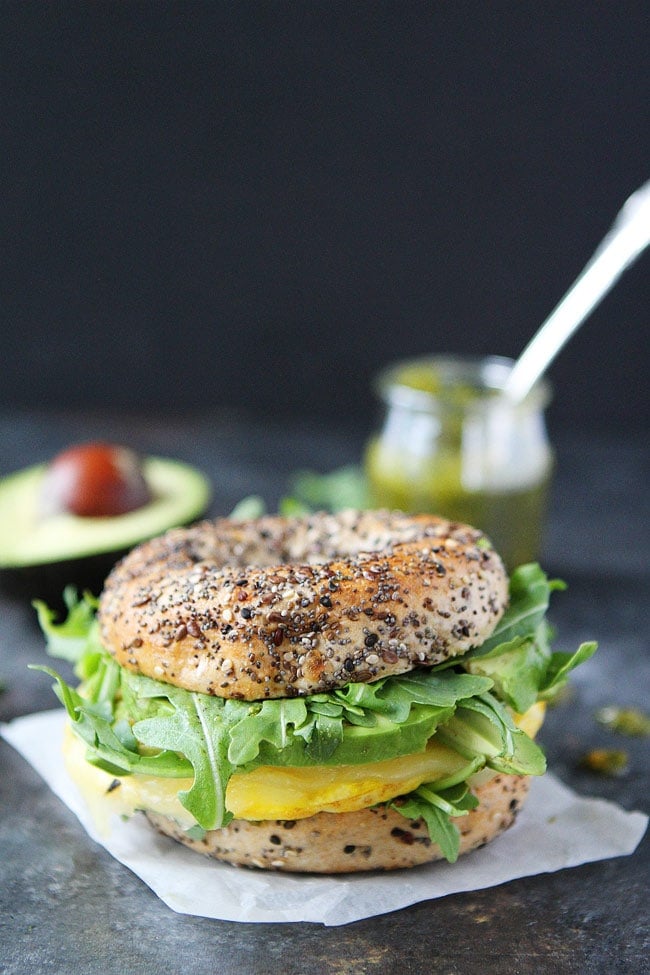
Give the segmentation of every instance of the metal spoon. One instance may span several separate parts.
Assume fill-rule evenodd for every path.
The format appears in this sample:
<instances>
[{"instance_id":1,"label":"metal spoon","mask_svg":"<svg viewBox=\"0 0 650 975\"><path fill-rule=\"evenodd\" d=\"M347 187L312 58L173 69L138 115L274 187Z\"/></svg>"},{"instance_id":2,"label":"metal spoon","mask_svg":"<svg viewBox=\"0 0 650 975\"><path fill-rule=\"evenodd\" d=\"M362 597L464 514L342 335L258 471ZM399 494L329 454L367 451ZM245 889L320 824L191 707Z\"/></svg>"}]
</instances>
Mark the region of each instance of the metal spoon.
<instances>
[{"instance_id":1,"label":"metal spoon","mask_svg":"<svg viewBox=\"0 0 650 975\"><path fill-rule=\"evenodd\" d=\"M516 361L503 388L504 394L514 402L522 401L567 341L607 293L621 275L650 243L650 180L629 197L619 212L613 225L578 278L536 333Z\"/></svg>"}]
</instances>

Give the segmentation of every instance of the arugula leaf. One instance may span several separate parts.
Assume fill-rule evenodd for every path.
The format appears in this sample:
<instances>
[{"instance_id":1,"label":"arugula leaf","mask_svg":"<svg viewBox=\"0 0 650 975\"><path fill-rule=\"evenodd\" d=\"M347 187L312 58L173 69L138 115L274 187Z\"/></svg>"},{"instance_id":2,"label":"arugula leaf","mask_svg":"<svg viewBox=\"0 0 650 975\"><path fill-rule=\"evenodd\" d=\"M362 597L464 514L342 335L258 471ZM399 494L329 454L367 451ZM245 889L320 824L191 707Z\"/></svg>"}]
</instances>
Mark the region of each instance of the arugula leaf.
<instances>
[{"instance_id":1,"label":"arugula leaf","mask_svg":"<svg viewBox=\"0 0 650 975\"><path fill-rule=\"evenodd\" d=\"M518 636L507 642L499 645L490 652L468 661L467 668L470 673L483 675L492 679L497 694L519 713L525 713L537 700L540 687L546 675L548 664L548 656L536 639Z\"/></svg>"},{"instance_id":2,"label":"arugula leaf","mask_svg":"<svg viewBox=\"0 0 650 975\"><path fill-rule=\"evenodd\" d=\"M179 792L179 798L183 806L191 813L203 829L213 829L227 824L232 818L225 805L226 786L234 768L228 757L229 727L223 720L215 720L215 712L223 711L223 707L214 706L218 699L196 693L189 693L171 685L164 685L156 689L157 696L163 694L174 707L174 712L160 717L146 718L135 723L132 730L138 741L150 748L179 752L189 760L194 772L194 780L190 789Z\"/></svg>"},{"instance_id":3,"label":"arugula leaf","mask_svg":"<svg viewBox=\"0 0 650 975\"><path fill-rule=\"evenodd\" d=\"M397 806L393 803L391 807L410 820L423 819L426 825L430 840L438 845L444 858L450 863L454 863L458 859L460 847L460 835L457 827L451 821L450 817L443 810L412 793L404 805Z\"/></svg>"},{"instance_id":4,"label":"arugula leaf","mask_svg":"<svg viewBox=\"0 0 650 975\"><path fill-rule=\"evenodd\" d=\"M314 764L325 764L334 754L343 741L344 734L342 718L331 715L314 713L313 728L310 734L305 738L306 742L305 751ZM298 729L297 734L302 736L302 729Z\"/></svg>"},{"instance_id":5,"label":"arugula leaf","mask_svg":"<svg viewBox=\"0 0 650 975\"><path fill-rule=\"evenodd\" d=\"M230 741L228 751L229 761L235 766L245 765L253 761L258 755L261 741L267 741L279 750L287 746L292 734L291 727L298 729L307 722L307 708L304 699L296 698L291 700L265 701L254 707L247 707L245 715L230 728Z\"/></svg>"},{"instance_id":6,"label":"arugula leaf","mask_svg":"<svg viewBox=\"0 0 650 975\"><path fill-rule=\"evenodd\" d=\"M552 654L550 661L539 696L540 700L551 701L566 684L570 673L573 669L587 660L594 654L598 645L595 641L583 642L573 654L558 652Z\"/></svg>"},{"instance_id":7,"label":"arugula leaf","mask_svg":"<svg viewBox=\"0 0 650 975\"><path fill-rule=\"evenodd\" d=\"M67 617L62 623L55 623L57 613L52 610L41 600L34 600L32 604L36 610L39 624L46 638L48 655L77 664L88 651L101 649L94 615L99 601L87 591L79 599L75 587L66 587L63 596L67 611Z\"/></svg>"},{"instance_id":8,"label":"arugula leaf","mask_svg":"<svg viewBox=\"0 0 650 975\"><path fill-rule=\"evenodd\" d=\"M490 678L455 672L450 670L438 672L434 669L425 669L398 676L385 678L369 684L355 683L333 692L333 696L349 704L382 714L398 724L407 721L413 704L420 704L443 708L454 706L457 702L488 690L494 684Z\"/></svg>"},{"instance_id":9,"label":"arugula leaf","mask_svg":"<svg viewBox=\"0 0 650 975\"><path fill-rule=\"evenodd\" d=\"M527 637L534 633L543 621L548 608L551 591L565 588L564 583L559 580L550 580L537 563L529 563L514 570L510 578L509 592L510 596L509 605L492 634L481 646L471 652L471 658L477 658L485 656L501 644L505 644L520 636Z\"/></svg>"},{"instance_id":10,"label":"arugula leaf","mask_svg":"<svg viewBox=\"0 0 650 975\"><path fill-rule=\"evenodd\" d=\"M511 577L509 606L493 634L482 646L469 652L459 662L470 673L490 677L494 684L493 693L519 713L524 713L538 700L549 700L565 684L570 671L595 651L597 644L589 644L589 650L580 649L573 655L552 654L550 643L551 631L545 617L552 591L563 587L563 582L549 580L536 563L517 568Z\"/></svg>"},{"instance_id":11,"label":"arugula leaf","mask_svg":"<svg viewBox=\"0 0 650 975\"><path fill-rule=\"evenodd\" d=\"M291 496L287 496L280 499L278 507L278 513L285 517L290 517L307 515L311 513L312 509L296 497Z\"/></svg>"},{"instance_id":12,"label":"arugula leaf","mask_svg":"<svg viewBox=\"0 0 650 975\"><path fill-rule=\"evenodd\" d=\"M103 652L88 654L80 660L76 671L83 662L83 668L85 679L82 684L84 700L96 703L103 703L108 707L112 707L121 684L121 670L119 664L112 658Z\"/></svg>"},{"instance_id":13,"label":"arugula leaf","mask_svg":"<svg viewBox=\"0 0 650 975\"><path fill-rule=\"evenodd\" d=\"M460 849L460 836L457 826L451 821L452 817L466 815L470 809L476 808L478 801L465 784L463 783L445 790L437 791L430 785L423 785L408 795L388 804L393 809L410 820L424 819L430 839L439 846L444 857L452 863L457 860Z\"/></svg>"},{"instance_id":14,"label":"arugula leaf","mask_svg":"<svg viewBox=\"0 0 650 975\"><path fill-rule=\"evenodd\" d=\"M162 752L152 756L143 756L136 751L137 743L130 730L123 722L114 723L110 705L106 702L90 703L71 687L53 670L44 666L33 666L29 668L46 673L55 680L54 690L66 710L75 733L87 746L86 761L114 775L126 775L135 772L140 774L179 777L191 774L191 765L176 755L169 755Z\"/></svg>"},{"instance_id":15,"label":"arugula leaf","mask_svg":"<svg viewBox=\"0 0 650 975\"><path fill-rule=\"evenodd\" d=\"M70 687L57 672L47 666L39 665L28 665L30 670L40 671L47 674L55 680L54 690L65 709L71 721L79 726L75 729L77 734L85 738L84 732L85 730L81 720L81 708L84 703L83 699L75 689ZM94 735L91 735L89 740L94 743Z\"/></svg>"},{"instance_id":16,"label":"arugula leaf","mask_svg":"<svg viewBox=\"0 0 650 975\"><path fill-rule=\"evenodd\" d=\"M264 501L260 496L254 495L250 495L241 499L230 513L229 518L233 520L247 520L260 517L266 514L266 505Z\"/></svg>"},{"instance_id":17,"label":"arugula leaf","mask_svg":"<svg viewBox=\"0 0 650 975\"><path fill-rule=\"evenodd\" d=\"M292 514L324 509L334 512L348 508L362 509L368 506L368 487L362 471L357 465L347 465L325 474L320 474L313 471L300 471L292 476L289 487L290 495L281 501L280 508L282 514Z\"/></svg>"},{"instance_id":18,"label":"arugula leaf","mask_svg":"<svg viewBox=\"0 0 650 975\"><path fill-rule=\"evenodd\" d=\"M460 701L476 696L490 689L494 682L489 678L450 671L437 674L433 671L412 671L396 678L395 682L401 697L407 697L412 703L425 704L441 707L449 707Z\"/></svg>"}]
</instances>

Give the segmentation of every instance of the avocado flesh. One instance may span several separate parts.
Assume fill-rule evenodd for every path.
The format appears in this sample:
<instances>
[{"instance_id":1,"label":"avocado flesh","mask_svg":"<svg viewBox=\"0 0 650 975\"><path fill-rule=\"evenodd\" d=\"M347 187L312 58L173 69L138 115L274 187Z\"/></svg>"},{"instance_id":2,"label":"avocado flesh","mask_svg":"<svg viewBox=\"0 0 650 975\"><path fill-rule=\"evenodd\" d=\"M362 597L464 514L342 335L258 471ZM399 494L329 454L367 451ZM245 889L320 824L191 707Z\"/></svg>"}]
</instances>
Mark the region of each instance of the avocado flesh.
<instances>
[{"instance_id":1,"label":"avocado flesh","mask_svg":"<svg viewBox=\"0 0 650 975\"><path fill-rule=\"evenodd\" d=\"M188 465L176 461L153 457L143 461L144 475L152 495L152 500L142 507L123 515L99 518L62 513L45 517L39 516L39 496L46 469L46 465L37 465L11 475L0 481L0 567L17 567L51 562L128 547L145 538L155 536L173 525L187 523L204 511L209 499L209 485L203 474Z\"/></svg>"},{"instance_id":2,"label":"avocado flesh","mask_svg":"<svg viewBox=\"0 0 650 975\"><path fill-rule=\"evenodd\" d=\"M176 526L191 523L206 511L210 498L210 487L207 478L196 469L179 461L151 456L143 460L143 471L153 499L140 508L123 515L99 518L78 516L68 513L44 516L40 514L40 494L47 466L38 465L19 471L0 480L0 581L9 591L32 597L59 596L64 586L70 584L96 591L114 562L136 544Z\"/></svg>"},{"instance_id":3,"label":"avocado flesh","mask_svg":"<svg viewBox=\"0 0 650 975\"><path fill-rule=\"evenodd\" d=\"M440 708L427 705L414 705L408 718L403 724L397 724L378 714L376 724L368 727L345 725L343 739L329 758L319 760L310 756L301 738L294 736L289 744L279 750L267 741L260 742L259 756L246 768L251 768L261 765L286 766L311 766L316 765L331 766L364 764L424 751L438 724L450 718L455 708ZM466 760L454 752L455 760L466 765Z\"/></svg>"},{"instance_id":4,"label":"avocado flesh","mask_svg":"<svg viewBox=\"0 0 650 975\"><path fill-rule=\"evenodd\" d=\"M335 769L344 766L363 766L425 752L436 762L432 780L442 782L445 788L464 780L484 764L480 756L467 757L437 739L435 733L438 724L453 717L454 707L441 708L425 705L413 705L408 719L399 725L378 714L376 725L362 727L344 724L343 739L331 756L321 759L310 757L303 740L294 735L281 750L264 740L259 743L259 752L254 761L236 768L235 772L249 772L261 766L308 768L318 767ZM178 777L184 777L191 774L191 769L179 766Z\"/></svg>"}]
</instances>

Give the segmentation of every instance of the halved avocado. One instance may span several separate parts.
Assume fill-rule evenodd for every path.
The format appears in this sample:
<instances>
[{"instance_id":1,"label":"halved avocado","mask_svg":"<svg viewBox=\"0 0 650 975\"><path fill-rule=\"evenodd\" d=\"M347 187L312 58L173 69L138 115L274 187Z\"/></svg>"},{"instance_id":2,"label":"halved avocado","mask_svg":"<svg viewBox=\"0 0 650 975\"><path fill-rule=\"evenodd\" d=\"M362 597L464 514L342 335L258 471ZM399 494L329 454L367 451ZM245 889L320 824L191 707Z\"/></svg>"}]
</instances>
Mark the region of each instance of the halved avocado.
<instances>
[{"instance_id":1,"label":"halved avocado","mask_svg":"<svg viewBox=\"0 0 650 975\"><path fill-rule=\"evenodd\" d=\"M170 528L191 523L206 513L211 494L209 481L200 471L180 461L157 457L143 458L143 473L151 494L151 500L142 506L125 514L105 517L82 517L66 512L49 515L41 514L40 496L47 465L41 464L14 473L0 480L0 585L13 594L58 602L66 585L74 585L80 590L88 589L96 594L101 590L105 577L118 559L138 543L161 533Z\"/></svg>"}]
</instances>

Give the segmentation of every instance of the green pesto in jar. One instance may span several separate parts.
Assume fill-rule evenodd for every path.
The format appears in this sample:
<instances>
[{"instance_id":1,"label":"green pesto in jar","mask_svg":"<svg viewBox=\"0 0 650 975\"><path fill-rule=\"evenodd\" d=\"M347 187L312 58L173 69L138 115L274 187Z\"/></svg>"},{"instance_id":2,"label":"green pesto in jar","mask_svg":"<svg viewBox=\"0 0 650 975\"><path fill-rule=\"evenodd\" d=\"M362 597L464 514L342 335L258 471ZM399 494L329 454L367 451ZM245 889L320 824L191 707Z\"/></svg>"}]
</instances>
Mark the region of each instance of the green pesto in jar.
<instances>
[{"instance_id":1,"label":"green pesto in jar","mask_svg":"<svg viewBox=\"0 0 650 975\"><path fill-rule=\"evenodd\" d=\"M382 428L368 440L364 461L371 503L412 512L431 512L480 527L489 536L509 568L539 558L552 466L552 456L546 433L542 411L549 397L546 387L536 390L522 405L509 404L499 392L510 368L510 360L441 358L399 364L380 375L377 387L386 407Z\"/></svg>"}]
</instances>

